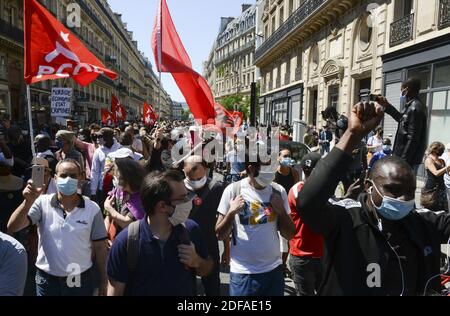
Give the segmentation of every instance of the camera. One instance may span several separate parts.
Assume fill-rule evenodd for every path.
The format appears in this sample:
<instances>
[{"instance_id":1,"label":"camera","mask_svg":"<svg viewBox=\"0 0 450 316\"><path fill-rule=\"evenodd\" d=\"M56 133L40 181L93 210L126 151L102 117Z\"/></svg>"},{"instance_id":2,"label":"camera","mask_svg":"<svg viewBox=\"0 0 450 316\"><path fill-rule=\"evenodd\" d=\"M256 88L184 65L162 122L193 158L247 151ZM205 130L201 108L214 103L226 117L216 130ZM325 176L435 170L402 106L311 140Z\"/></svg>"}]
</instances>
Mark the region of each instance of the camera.
<instances>
[{"instance_id":1,"label":"camera","mask_svg":"<svg viewBox=\"0 0 450 316\"><path fill-rule=\"evenodd\" d=\"M380 95L371 94L367 94L369 95L365 95L361 96L361 102L376 102L378 100L379 96Z\"/></svg>"}]
</instances>

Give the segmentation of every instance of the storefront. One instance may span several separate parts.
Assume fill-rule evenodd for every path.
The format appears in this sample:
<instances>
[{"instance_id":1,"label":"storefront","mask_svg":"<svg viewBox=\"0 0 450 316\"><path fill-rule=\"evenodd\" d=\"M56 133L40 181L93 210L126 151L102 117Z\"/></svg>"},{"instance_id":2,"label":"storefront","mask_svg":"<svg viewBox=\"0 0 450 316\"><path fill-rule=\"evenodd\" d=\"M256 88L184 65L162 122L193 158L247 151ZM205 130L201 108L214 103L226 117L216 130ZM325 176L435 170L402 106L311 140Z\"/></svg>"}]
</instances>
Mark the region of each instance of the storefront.
<instances>
[{"instance_id":1,"label":"storefront","mask_svg":"<svg viewBox=\"0 0 450 316\"><path fill-rule=\"evenodd\" d=\"M415 46L383 56L384 92L388 100L400 110L400 103L401 83L409 78L415 77L420 79L422 83L422 89L420 95L421 100L428 106L428 143L439 141L445 144L450 143L450 35L446 35ZM397 130L398 125L392 118L388 117L384 121L385 135L395 135Z\"/></svg>"},{"instance_id":2,"label":"storefront","mask_svg":"<svg viewBox=\"0 0 450 316\"><path fill-rule=\"evenodd\" d=\"M282 91L267 95L260 98L259 103L260 113L259 117L260 119L259 123L265 124L272 123L276 123L283 125L287 120L291 126L294 120L301 120L303 111L302 106L303 85L301 84L289 88Z\"/></svg>"}]
</instances>

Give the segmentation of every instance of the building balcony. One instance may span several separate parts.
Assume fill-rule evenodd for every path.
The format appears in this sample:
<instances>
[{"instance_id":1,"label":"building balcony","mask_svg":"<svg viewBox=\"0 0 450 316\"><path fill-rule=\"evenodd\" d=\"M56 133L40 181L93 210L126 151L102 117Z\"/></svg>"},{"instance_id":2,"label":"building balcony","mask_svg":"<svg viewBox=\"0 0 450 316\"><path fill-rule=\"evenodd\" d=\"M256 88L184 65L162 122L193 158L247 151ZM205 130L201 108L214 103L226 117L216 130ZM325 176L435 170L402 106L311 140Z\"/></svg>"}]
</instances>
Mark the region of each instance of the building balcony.
<instances>
[{"instance_id":1,"label":"building balcony","mask_svg":"<svg viewBox=\"0 0 450 316\"><path fill-rule=\"evenodd\" d=\"M232 58L241 54L242 54L248 50L254 50L255 46L255 41L250 41L241 46L237 49L229 53L225 53L222 57L218 58L216 58L215 63L216 65L221 64L226 61Z\"/></svg>"},{"instance_id":2,"label":"building balcony","mask_svg":"<svg viewBox=\"0 0 450 316\"><path fill-rule=\"evenodd\" d=\"M294 44L304 40L315 34L325 26L330 24L330 21L336 20L345 13L350 11L360 1L352 0L306 0L279 28L256 49L255 56L255 64L260 67L269 64L281 50L288 49Z\"/></svg>"},{"instance_id":3,"label":"building balcony","mask_svg":"<svg viewBox=\"0 0 450 316\"><path fill-rule=\"evenodd\" d=\"M97 17L92 11L87 4L87 1L85 0L76 0L76 4L77 2L80 6L83 12L91 18L98 27L108 38L112 39L113 37L112 35L100 21Z\"/></svg>"},{"instance_id":4,"label":"building balcony","mask_svg":"<svg viewBox=\"0 0 450 316\"><path fill-rule=\"evenodd\" d=\"M390 47L393 47L409 41L413 39L414 21L414 14L410 14L399 19L391 24L390 29Z\"/></svg>"},{"instance_id":5,"label":"building balcony","mask_svg":"<svg viewBox=\"0 0 450 316\"><path fill-rule=\"evenodd\" d=\"M24 35L23 30L20 29L1 19L0 20L0 35L7 38L8 39L23 45L24 41Z\"/></svg>"},{"instance_id":6,"label":"building balcony","mask_svg":"<svg viewBox=\"0 0 450 316\"><path fill-rule=\"evenodd\" d=\"M439 26L438 24L439 29L442 29L450 26L450 0L440 0L439 5Z\"/></svg>"},{"instance_id":7,"label":"building balcony","mask_svg":"<svg viewBox=\"0 0 450 316\"><path fill-rule=\"evenodd\" d=\"M141 97L133 93L130 93L130 97L140 101L143 102L145 101L144 98Z\"/></svg>"}]
</instances>

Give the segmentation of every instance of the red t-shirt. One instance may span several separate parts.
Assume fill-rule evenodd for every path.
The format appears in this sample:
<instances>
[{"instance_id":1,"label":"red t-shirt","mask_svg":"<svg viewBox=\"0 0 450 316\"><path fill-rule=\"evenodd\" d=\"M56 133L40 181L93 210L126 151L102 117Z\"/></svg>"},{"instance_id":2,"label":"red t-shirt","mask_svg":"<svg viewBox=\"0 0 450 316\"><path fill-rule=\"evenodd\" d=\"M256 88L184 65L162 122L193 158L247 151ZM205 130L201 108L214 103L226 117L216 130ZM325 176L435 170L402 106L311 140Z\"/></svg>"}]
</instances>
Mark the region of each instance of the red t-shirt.
<instances>
[{"instance_id":1,"label":"red t-shirt","mask_svg":"<svg viewBox=\"0 0 450 316\"><path fill-rule=\"evenodd\" d=\"M300 217L296 209L296 202L298 195L302 188L305 183L301 182L293 186L289 193L288 198L290 208L291 212L291 217L293 220L296 227L296 233L293 239L290 240L290 254L297 257L307 256L315 258L321 258L323 255L323 240L322 236L315 233L307 227Z\"/></svg>"}]
</instances>

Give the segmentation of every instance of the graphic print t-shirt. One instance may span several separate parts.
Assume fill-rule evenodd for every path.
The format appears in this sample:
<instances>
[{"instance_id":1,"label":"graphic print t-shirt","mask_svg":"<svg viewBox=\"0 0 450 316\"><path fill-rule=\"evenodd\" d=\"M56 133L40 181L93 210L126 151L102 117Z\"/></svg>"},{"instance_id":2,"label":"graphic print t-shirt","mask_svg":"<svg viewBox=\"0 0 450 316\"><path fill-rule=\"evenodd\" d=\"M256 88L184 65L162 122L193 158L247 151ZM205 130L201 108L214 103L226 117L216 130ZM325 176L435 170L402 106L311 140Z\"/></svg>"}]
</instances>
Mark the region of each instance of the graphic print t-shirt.
<instances>
[{"instance_id":1,"label":"graphic print t-shirt","mask_svg":"<svg viewBox=\"0 0 450 316\"><path fill-rule=\"evenodd\" d=\"M257 190L249 185L249 179L240 180L241 188L241 194L245 201L245 208L235 217L236 233L236 246L232 242L231 249L231 273L256 274L265 273L273 270L282 264L276 214L270 210L270 200L273 193L273 187L269 186L262 190ZM233 198L233 186L229 185L225 190L217 212L225 216L229 212L230 203ZM286 213L290 214L287 195L284 189L277 184L273 184L282 197Z\"/></svg>"}]
</instances>

